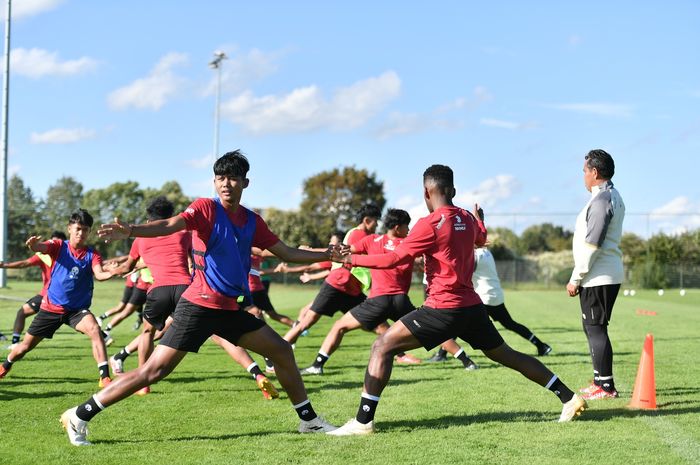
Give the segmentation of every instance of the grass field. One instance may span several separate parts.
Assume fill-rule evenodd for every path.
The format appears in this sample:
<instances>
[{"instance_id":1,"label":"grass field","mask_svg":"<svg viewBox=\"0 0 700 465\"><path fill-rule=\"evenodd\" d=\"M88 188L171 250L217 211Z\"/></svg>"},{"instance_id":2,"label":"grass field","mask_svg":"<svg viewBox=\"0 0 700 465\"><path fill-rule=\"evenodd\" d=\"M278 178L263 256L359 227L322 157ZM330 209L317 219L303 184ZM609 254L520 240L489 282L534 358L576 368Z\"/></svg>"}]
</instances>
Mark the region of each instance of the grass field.
<instances>
[{"instance_id":1,"label":"grass field","mask_svg":"<svg viewBox=\"0 0 700 465\"><path fill-rule=\"evenodd\" d=\"M690 290L684 298L670 290L661 298L651 291L638 291L635 297L619 297L610 331L615 353L615 376L621 399L594 401L579 420L566 424L556 423L562 406L554 395L512 371L489 362L480 352L472 354L482 369L470 373L462 369L459 361L396 367L378 408L375 436L342 438L294 433L298 420L283 392L280 400L265 401L249 376L212 343L205 344L199 354L189 355L171 376L155 385L150 396L129 398L100 414L90 425L93 448L71 447L57 420L62 411L85 400L97 390L97 374L88 339L64 326L52 340L47 340L13 367L12 373L0 381L0 463L7 464L282 464L478 464L700 463L700 371L696 360L700 347L700 291ZM542 360L572 388L585 386L591 378L591 366L580 322L577 299L568 298L563 291L508 291L506 304L514 318L527 326L555 350ZM339 351L332 357L323 376L304 378L316 411L338 425L355 415L373 334L355 332L347 335ZM626 410L646 333L654 334L658 412ZM315 288L274 285L270 294L279 312L292 316L314 296ZM300 367L310 364L333 320L324 317L308 336L299 340L295 354ZM96 284L93 312L97 314L112 306L121 297L122 281ZM38 283L12 282L0 295L25 299L35 294ZM7 335L20 302L0 299L0 327ZM108 350L112 354L132 338L132 317L112 332L117 342ZM515 348L533 354L534 347L513 333L502 331L505 340ZM656 316L636 314L639 309L656 312ZM425 358L428 352L420 348L412 353ZM412 295L414 303L422 302L417 289ZM127 370L136 366L134 356L127 361Z\"/></svg>"}]
</instances>

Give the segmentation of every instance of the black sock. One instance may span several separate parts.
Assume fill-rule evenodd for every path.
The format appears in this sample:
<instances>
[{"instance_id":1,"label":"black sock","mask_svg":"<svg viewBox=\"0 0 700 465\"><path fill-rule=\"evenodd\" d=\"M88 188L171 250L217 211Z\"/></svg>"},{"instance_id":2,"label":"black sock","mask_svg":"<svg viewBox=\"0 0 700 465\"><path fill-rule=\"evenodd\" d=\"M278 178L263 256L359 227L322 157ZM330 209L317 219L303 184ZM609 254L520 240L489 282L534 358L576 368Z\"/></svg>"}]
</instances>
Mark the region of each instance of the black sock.
<instances>
[{"instance_id":1,"label":"black sock","mask_svg":"<svg viewBox=\"0 0 700 465\"><path fill-rule=\"evenodd\" d=\"M447 351L445 349L441 348L440 348L438 352L438 356L444 358L448 357L447 356Z\"/></svg>"},{"instance_id":2,"label":"black sock","mask_svg":"<svg viewBox=\"0 0 700 465\"><path fill-rule=\"evenodd\" d=\"M16 333L13 333L12 340L12 344L15 344L20 342L21 335Z\"/></svg>"},{"instance_id":3,"label":"black sock","mask_svg":"<svg viewBox=\"0 0 700 465\"><path fill-rule=\"evenodd\" d=\"M379 400L379 396L374 396L363 392L361 396L361 400L356 417L356 419L359 423L366 424L373 421Z\"/></svg>"},{"instance_id":4,"label":"black sock","mask_svg":"<svg viewBox=\"0 0 700 465\"><path fill-rule=\"evenodd\" d=\"M102 314L97 318L104 319L108 318L108 315L105 313Z\"/></svg>"},{"instance_id":5,"label":"black sock","mask_svg":"<svg viewBox=\"0 0 700 465\"><path fill-rule=\"evenodd\" d=\"M112 357L116 360L119 360L124 361L130 354L127 347L125 347L122 349L116 354Z\"/></svg>"},{"instance_id":6,"label":"black sock","mask_svg":"<svg viewBox=\"0 0 700 465\"><path fill-rule=\"evenodd\" d=\"M472 364L473 362L468 356L464 350L460 348L460 350L456 355L455 353L455 358L456 358L463 363L464 367L466 367Z\"/></svg>"},{"instance_id":7,"label":"black sock","mask_svg":"<svg viewBox=\"0 0 700 465\"><path fill-rule=\"evenodd\" d=\"M614 380L612 376L604 376L606 377L601 377L599 380L600 386L603 390L607 392L611 392L615 391L615 387Z\"/></svg>"},{"instance_id":8,"label":"black sock","mask_svg":"<svg viewBox=\"0 0 700 465\"><path fill-rule=\"evenodd\" d=\"M109 365L108 362L103 362L99 364L98 363L98 367L101 379L110 377L109 369Z\"/></svg>"},{"instance_id":9,"label":"black sock","mask_svg":"<svg viewBox=\"0 0 700 465\"><path fill-rule=\"evenodd\" d=\"M8 359L6 359L3 363L3 367L7 372L12 366L13 362Z\"/></svg>"},{"instance_id":10,"label":"black sock","mask_svg":"<svg viewBox=\"0 0 700 465\"><path fill-rule=\"evenodd\" d=\"M545 387L557 395L563 404L569 401L573 398L574 394L555 374L549 382Z\"/></svg>"},{"instance_id":11,"label":"black sock","mask_svg":"<svg viewBox=\"0 0 700 465\"><path fill-rule=\"evenodd\" d=\"M263 373L258 365L255 362L249 366L247 370L253 377L255 380L259 374L260 375L264 376Z\"/></svg>"},{"instance_id":12,"label":"black sock","mask_svg":"<svg viewBox=\"0 0 700 465\"><path fill-rule=\"evenodd\" d=\"M544 345L542 341L536 336L533 334L532 333L529 339L528 339L531 343L539 348Z\"/></svg>"},{"instance_id":13,"label":"black sock","mask_svg":"<svg viewBox=\"0 0 700 465\"><path fill-rule=\"evenodd\" d=\"M317 415L314 410L309 400L307 399L299 404L293 405L298 415L301 420L308 421L312 420L317 417Z\"/></svg>"},{"instance_id":14,"label":"black sock","mask_svg":"<svg viewBox=\"0 0 700 465\"><path fill-rule=\"evenodd\" d=\"M316 367L317 368L321 368L326 363L329 358L329 356L323 352L319 351L315 360L312 366Z\"/></svg>"},{"instance_id":15,"label":"black sock","mask_svg":"<svg viewBox=\"0 0 700 465\"><path fill-rule=\"evenodd\" d=\"M266 367L270 368L274 368L274 365L270 358L264 358L266 366Z\"/></svg>"},{"instance_id":16,"label":"black sock","mask_svg":"<svg viewBox=\"0 0 700 465\"><path fill-rule=\"evenodd\" d=\"M84 403L77 407L76 412L76 416L80 419L85 421L89 421L97 414L105 408L95 399L95 396L93 396Z\"/></svg>"},{"instance_id":17,"label":"black sock","mask_svg":"<svg viewBox=\"0 0 700 465\"><path fill-rule=\"evenodd\" d=\"M111 325L112 324L108 324L105 329L105 331L109 332L110 331L113 329Z\"/></svg>"}]
</instances>

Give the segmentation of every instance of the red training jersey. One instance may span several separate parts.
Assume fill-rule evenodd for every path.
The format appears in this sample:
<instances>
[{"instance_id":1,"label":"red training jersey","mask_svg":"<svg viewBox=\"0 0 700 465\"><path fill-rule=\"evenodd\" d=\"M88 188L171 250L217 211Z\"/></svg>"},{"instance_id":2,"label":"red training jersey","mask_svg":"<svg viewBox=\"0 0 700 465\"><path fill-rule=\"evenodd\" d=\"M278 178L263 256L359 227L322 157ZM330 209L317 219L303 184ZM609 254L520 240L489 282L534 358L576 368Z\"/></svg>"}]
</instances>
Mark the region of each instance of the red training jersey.
<instances>
[{"instance_id":1,"label":"red training jersey","mask_svg":"<svg viewBox=\"0 0 700 465\"><path fill-rule=\"evenodd\" d=\"M362 285L356 277L350 273L350 269L344 266L332 270L325 280L330 285L336 289L352 296L356 296L362 293ZM347 244L351 246L358 242L367 236L367 232L361 229L355 229L348 235Z\"/></svg>"},{"instance_id":2,"label":"red training jersey","mask_svg":"<svg viewBox=\"0 0 700 465\"><path fill-rule=\"evenodd\" d=\"M250 272L248 276L248 284L250 292L256 292L263 291L265 288L263 284L259 274L263 258L259 256L251 254L251 268Z\"/></svg>"},{"instance_id":3,"label":"red training jersey","mask_svg":"<svg viewBox=\"0 0 700 465\"><path fill-rule=\"evenodd\" d=\"M187 230L192 231L192 245L195 250L205 250L212 231L217 209L214 200L209 198L198 198L180 215L185 221ZM202 273L195 273L194 279L182 296L194 304L213 309L232 310L237 310L239 306L235 297L229 297L219 293L210 288ZM279 238L271 231L263 219L253 212L249 213L255 215L256 226L252 242L252 246L262 249L267 249L279 242ZM243 227L248 219L248 210L239 207L234 214L226 210L229 219L238 227Z\"/></svg>"},{"instance_id":4,"label":"red training jersey","mask_svg":"<svg viewBox=\"0 0 700 465\"><path fill-rule=\"evenodd\" d=\"M192 247L192 235L187 231L179 231L166 236L148 238L138 237L133 243L129 254L130 258L137 261L142 257L153 277L153 283L149 290L160 286L187 285L191 282L188 260ZM144 281L139 277L140 282Z\"/></svg>"},{"instance_id":5,"label":"red training jersey","mask_svg":"<svg viewBox=\"0 0 700 465\"><path fill-rule=\"evenodd\" d=\"M352 255L352 264L377 268L387 268L403 263L407 263L420 254L424 254L425 264L425 272L428 284L428 298L423 305L438 309L448 309L472 306L482 302L472 286L472 276L474 268L474 245L481 246L486 242L487 231L482 222L476 219L470 212L455 206L444 206L418 221L404 241L395 250L393 254L375 255Z\"/></svg>"},{"instance_id":6,"label":"red training jersey","mask_svg":"<svg viewBox=\"0 0 700 465\"><path fill-rule=\"evenodd\" d=\"M370 298L383 295L407 294L411 283L413 267L413 262L409 263L405 263L389 269L370 269L372 280L372 284L369 296ZM355 243L353 247L355 252L361 254L381 254L393 252L397 246L403 242L404 238L397 238L391 239L386 235L372 234Z\"/></svg>"},{"instance_id":7,"label":"red training jersey","mask_svg":"<svg viewBox=\"0 0 700 465\"><path fill-rule=\"evenodd\" d=\"M43 285L39 295L44 296L48 287L50 279L50 272L51 268L44 263L41 259L39 255L34 255L29 258L27 262L32 266L36 266L40 267L42 277L42 281ZM53 258L52 261L53 264Z\"/></svg>"}]
</instances>

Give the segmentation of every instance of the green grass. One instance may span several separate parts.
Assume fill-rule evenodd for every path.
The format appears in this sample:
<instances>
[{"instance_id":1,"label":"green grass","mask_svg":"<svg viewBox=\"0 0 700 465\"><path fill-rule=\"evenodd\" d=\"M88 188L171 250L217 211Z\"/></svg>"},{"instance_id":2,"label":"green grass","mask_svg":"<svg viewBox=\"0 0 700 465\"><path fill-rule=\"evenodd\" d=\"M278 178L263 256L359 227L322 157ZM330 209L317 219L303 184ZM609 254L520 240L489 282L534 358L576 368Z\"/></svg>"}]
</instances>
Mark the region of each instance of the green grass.
<instances>
[{"instance_id":1,"label":"green grass","mask_svg":"<svg viewBox=\"0 0 700 465\"><path fill-rule=\"evenodd\" d=\"M149 396L130 398L104 411L90 424L94 448L71 447L57 421L62 411L85 400L97 390L97 373L87 338L65 327L15 365L12 372L0 382L0 431L2 464L223 464L227 463L296 464L478 464L700 463L700 379L697 361L700 321L700 292L692 290L683 298L670 289L663 298L650 291L638 291L635 298L619 296L610 330L615 352L615 375L621 399L594 402L577 422L557 424L561 405L554 395L513 372L489 361L479 352L473 356L482 369L467 373L458 362L395 367L390 383L382 397L376 419L378 434L370 437L338 438L294 433L298 420L283 392L281 400L265 401L251 379L216 346L208 342L198 354L189 355L171 376L157 384ZM591 367L576 301L561 291L510 291L506 293L509 312L555 349L543 361L573 389L586 385L591 377ZM346 336L344 344L328 363L324 376L304 378L315 409L338 425L355 415L373 334L355 332ZM658 412L626 410L646 333L654 333ZM298 308L312 299L316 288L273 286L271 297L280 312L295 317ZM299 340L295 353L300 366L309 365L333 320L324 317L308 336ZM96 314L112 306L121 297L122 282L97 283L93 308ZM30 298L39 287L36 283L12 282L0 295ZM0 300L0 328L7 333L20 302ZM133 337L131 317L115 330L111 354ZM534 347L511 332L501 332L514 348L533 354ZM657 316L637 315L637 309L656 311ZM415 304L422 301L418 291L411 294ZM412 352L421 357L429 355L421 349ZM135 357L127 361L127 368L134 368Z\"/></svg>"}]
</instances>

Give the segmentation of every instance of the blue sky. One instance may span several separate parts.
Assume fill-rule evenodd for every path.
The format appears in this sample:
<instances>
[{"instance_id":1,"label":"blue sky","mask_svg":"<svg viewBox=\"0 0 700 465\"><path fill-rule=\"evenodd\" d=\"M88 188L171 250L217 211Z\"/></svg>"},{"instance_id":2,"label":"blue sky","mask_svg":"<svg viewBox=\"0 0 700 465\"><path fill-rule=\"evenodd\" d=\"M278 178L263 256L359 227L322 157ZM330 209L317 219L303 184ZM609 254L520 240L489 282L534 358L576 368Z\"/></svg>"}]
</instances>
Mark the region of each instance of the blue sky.
<instances>
[{"instance_id":1,"label":"blue sky","mask_svg":"<svg viewBox=\"0 0 700 465\"><path fill-rule=\"evenodd\" d=\"M39 197L62 175L74 176L88 189L130 179L152 188L176 179L190 196L211 195L215 74L207 65L216 49L228 54L222 69L220 152L239 147L252 159L251 184L243 200L248 206L293 209L299 205L303 178L345 164L371 170L384 182L389 206L405 208L416 218L426 212L421 199L421 173L431 163L449 164L455 170L459 204L483 203L492 225L504 225L520 231L529 224L549 221L572 228L575 216L587 198L580 171L586 151L603 147L615 157L618 172L613 179L627 205L626 229L643 235L700 227L700 184L697 180L700 150L700 3L692 1L650 2L432 2L305 2L161 1L15 0L12 31L9 172L18 173Z\"/></svg>"}]
</instances>

